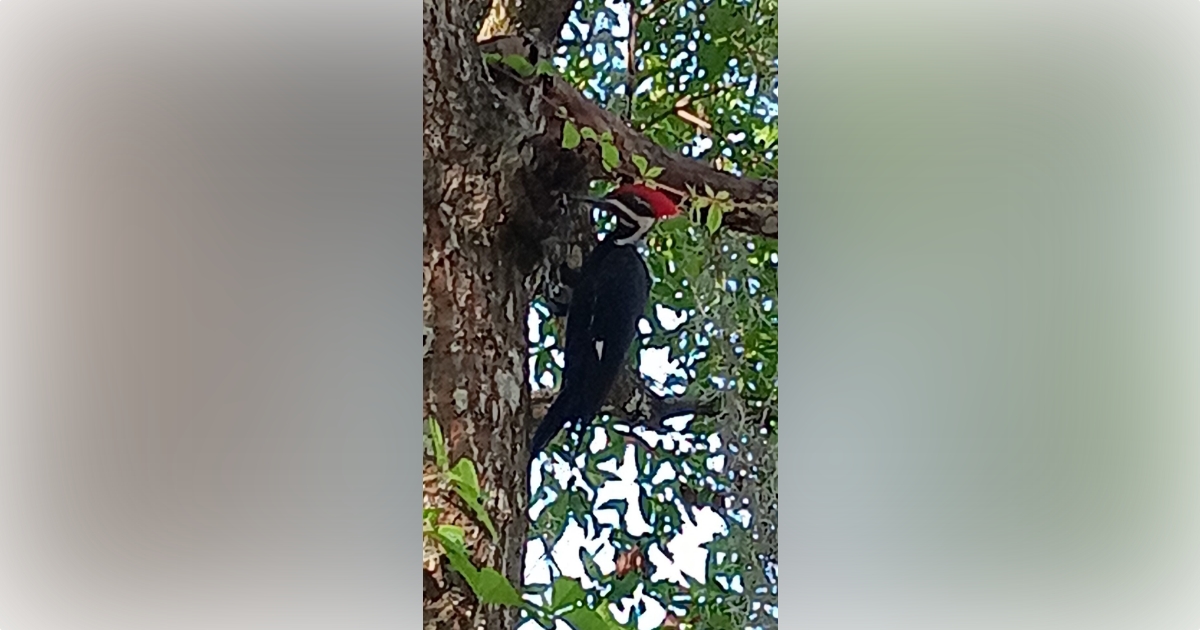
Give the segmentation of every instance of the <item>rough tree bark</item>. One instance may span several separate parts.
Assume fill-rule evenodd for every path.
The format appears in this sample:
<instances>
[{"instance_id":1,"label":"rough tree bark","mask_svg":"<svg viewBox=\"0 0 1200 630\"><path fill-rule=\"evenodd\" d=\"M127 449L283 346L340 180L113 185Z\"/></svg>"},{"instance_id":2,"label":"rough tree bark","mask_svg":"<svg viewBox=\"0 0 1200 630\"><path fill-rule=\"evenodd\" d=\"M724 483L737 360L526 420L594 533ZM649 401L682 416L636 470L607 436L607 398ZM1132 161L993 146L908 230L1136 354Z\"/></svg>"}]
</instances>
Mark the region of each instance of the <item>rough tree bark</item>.
<instances>
[{"instance_id":1,"label":"rough tree bark","mask_svg":"<svg viewBox=\"0 0 1200 630\"><path fill-rule=\"evenodd\" d=\"M495 568L519 585L528 523L527 441L534 416L528 386L526 314L531 298L546 285L563 262L577 264L592 238L585 213L566 214L557 203L562 192L580 192L595 173L595 156L560 149L561 122L552 117L557 105L566 105L576 116L613 129L622 147L637 149L666 168L662 178L666 182L710 181L757 205L750 219L729 226L763 233L764 216L774 221L773 182L747 182L654 149L641 135L606 118L570 87L558 80L517 81L485 68L476 42L484 29L521 32L521 24L530 24L540 45L552 42L573 3L563 0L527 2L471 0L424 0L424 121L423 154L424 257L423 280L424 338L423 415L437 420L448 443L451 462L465 456L475 461L498 537L494 541L451 492L439 486L432 461L425 461L425 505L442 509L441 520L463 526L476 565ZM517 620L512 610L480 605L470 590L437 553L428 553L423 567L425 628L511 630Z\"/></svg>"}]
</instances>

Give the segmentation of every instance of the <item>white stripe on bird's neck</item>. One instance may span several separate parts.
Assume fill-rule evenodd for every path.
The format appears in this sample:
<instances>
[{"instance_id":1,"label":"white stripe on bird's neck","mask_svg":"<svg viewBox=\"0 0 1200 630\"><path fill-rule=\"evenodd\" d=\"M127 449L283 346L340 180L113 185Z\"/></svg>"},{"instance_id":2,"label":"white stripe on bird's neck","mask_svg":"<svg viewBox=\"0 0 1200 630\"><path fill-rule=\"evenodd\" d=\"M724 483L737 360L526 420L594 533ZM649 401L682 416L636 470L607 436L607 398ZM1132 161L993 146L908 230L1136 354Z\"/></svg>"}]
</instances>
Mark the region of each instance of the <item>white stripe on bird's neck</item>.
<instances>
[{"instance_id":1,"label":"white stripe on bird's neck","mask_svg":"<svg viewBox=\"0 0 1200 630\"><path fill-rule=\"evenodd\" d=\"M653 227L656 220L654 216L645 216L636 212L619 199L612 198L607 200L608 204L615 208L618 213L624 216L625 219L633 221L637 227L634 233L626 237L614 240L614 244L623 246L640 241L650 230ZM618 216L617 219L619 223L622 217Z\"/></svg>"},{"instance_id":2,"label":"white stripe on bird's neck","mask_svg":"<svg viewBox=\"0 0 1200 630\"><path fill-rule=\"evenodd\" d=\"M618 245L623 246L638 242L652 229L655 223L655 218L651 217L644 217L635 215L634 218L638 226L635 232L627 237L615 240L614 243Z\"/></svg>"}]
</instances>

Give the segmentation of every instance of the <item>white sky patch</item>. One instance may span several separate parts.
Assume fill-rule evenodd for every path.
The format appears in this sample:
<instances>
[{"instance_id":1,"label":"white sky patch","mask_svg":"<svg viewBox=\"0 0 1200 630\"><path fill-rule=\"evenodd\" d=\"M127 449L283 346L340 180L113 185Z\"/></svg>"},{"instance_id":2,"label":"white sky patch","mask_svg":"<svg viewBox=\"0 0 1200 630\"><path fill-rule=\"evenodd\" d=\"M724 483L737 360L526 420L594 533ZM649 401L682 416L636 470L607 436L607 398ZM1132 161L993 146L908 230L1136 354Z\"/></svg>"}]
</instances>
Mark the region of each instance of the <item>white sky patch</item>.
<instances>
[{"instance_id":1,"label":"white sky patch","mask_svg":"<svg viewBox=\"0 0 1200 630\"><path fill-rule=\"evenodd\" d=\"M683 431L695 418L694 414L683 414L685 415L675 416L664 421L664 424L678 431Z\"/></svg>"},{"instance_id":2,"label":"white sky patch","mask_svg":"<svg viewBox=\"0 0 1200 630\"><path fill-rule=\"evenodd\" d=\"M752 513L747 509L742 509L730 512L730 515L736 518L743 528L749 528L752 518Z\"/></svg>"},{"instance_id":3,"label":"white sky patch","mask_svg":"<svg viewBox=\"0 0 1200 630\"><path fill-rule=\"evenodd\" d=\"M655 474L651 480L651 485L657 485L665 481L674 480L676 476L674 469L670 462L665 462L659 466Z\"/></svg>"},{"instance_id":4,"label":"white sky patch","mask_svg":"<svg viewBox=\"0 0 1200 630\"><path fill-rule=\"evenodd\" d=\"M660 383L664 382L669 374L677 370L677 362L670 360L670 348L641 348L640 366L642 373Z\"/></svg>"},{"instance_id":5,"label":"white sky patch","mask_svg":"<svg viewBox=\"0 0 1200 630\"><path fill-rule=\"evenodd\" d=\"M639 618L639 629L652 628L657 628L666 620L666 610L661 604L652 598L643 596L641 599L645 602L646 606L645 610Z\"/></svg>"},{"instance_id":6,"label":"white sky patch","mask_svg":"<svg viewBox=\"0 0 1200 630\"><path fill-rule=\"evenodd\" d=\"M638 603L644 603L645 609L639 619L638 627L642 630L646 630L659 627L666 618L666 609L654 599L645 595L644 586L639 584L635 589L631 597L622 601L620 606L611 608L614 617L618 622L623 624L628 623L634 608Z\"/></svg>"},{"instance_id":7,"label":"white sky patch","mask_svg":"<svg viewBox=\"0 0 1200 630\"><path fill-rule=\"evenodd\" d=\"M676 311L661 304L656 304L655 309L656 317L663 328L668 332L676 330L680 326L687 320L687 313L683 311Z\"/></svg>"},{"instance_id":8,"label":"white sky patch","mask_svg":"<svg viewBox=\"0 0 1200 630\"><path fill-rule=\"evenodd\" d=\"M647 558L654 564L655 570L651 576L652 580L669 580L681 585L687 585L686 575L700 582L705 580L708 551L703 546L727 531L726 525L721 517L710 508L706 507L699 510L691 511L690 517L695 519L695 524L686 519L682 525L680 532L667 543L667 550L675 560L671 560L656 546L651 548Z\"/></svg>"},{"instance_id":9,"label":"white sky patch","mask_svg":"<svg viewBox=\"0 0 1200 630\"><path fill-rule=\"evenodd\" d=\"M639 427L635 429L635 433L652 447L656 449L660 448L684 454L688 454L696 451L695 436L681 432L694 417L691 413L663 420L665 425L676 430L671 432L661 433Z\"/></svg>"},{"instance_id":10,"label":"white sky patch","mask_svg":"<svg viewBox=\"0 0 1200 630\"><path fill-rule=\"evenodd\" d=\"M593 514L596 519L598 524L617 528L621 526L621 519L619 511L614 508L597 508L593 510Z\"/></svg>"},{"instance_id":11,"label":"white sky patch","mask_svg":"<svg viewBox=\"0 0 1200 630\"><path fill-rule=\"evenodd\" d=\"M638 482L635 448L631 445L626 448L624 459L620 466L613 471L618 479L606 481L598 490L596 496L596 505L603 506L609 502L625 501L627 507L624 520L624 528L631 536L640 536L653 532L642 514L640 507L641 488Z\"/></svg>"},{"instance_id":12,"label":"white sky patch","mask_svg":"<svg viewBox=\"0 0 1200 630\"><path fill-rule=\"evenodd\" d=\"M614 0L606 0L606 7L613 11L617 17L617 24L613 26L612 30L614 37L624 37L628 35L629 31L629 6L625 2Z\"/></svg>"},{"instance_id":13,"label":"white sky patch","mask_svg":"<svg viewBox=\"0 0 1200 630\"><path fill-rule=\"evenodd\" d=\"M593 434L593 439L589 446L589 449L592 454L596 454L604 450L608 445L608 439L607 432L597 427L592 428Z\"/></svg>"},{"instance_id":14,"label":"white sky patch","mask_svg":"<svg viewBox=\"0 0 1200 630\"><path fill-rule=\"evenodd\" d=\"M535 375L537 368L537 356L528 356L528 368L531 375ZM541 383L536 378L531 378L531 384L533 391L537 391L542 388Z\"/></svg>"},{"instance_id":15,"label":"white sky patch","mask_svg":"<svg viewBox=\"0 0 1200 630\"><path fill-rule=\"evenodd\" d=\"M594 538L589 540L585 531L573 518L568 523L560 537L558 542L551 551L551 557L564 576L579 579L585 588L592 588L596 584L588 577L580 555L580 551L586 551L592 554L596 553L606 541L600 538Z\"/></svg>"},{"instance_id":16,"label":"white sky patch","mask_svg":"<svg viewBox=\"0 0 1200 630\"><path fill-rule=\"evenodd\" d=\"M551 582L551 572L545 556L545 546L541 540L536 539L528 542L526 549L526 556L524 568L524 580L526 584L547 584Z\"/></svg>"},{"instance_id":17,"label":"white sky patch","mask_svg":"<svg viewBox=\"0 0 1200 630\"><path fill-rule=\"evenodd\" d=\"M640 353L639 369L642 374L652 380L651 389L660 394L673 393L677 395L687 389L681 385L677 385L669 390L664 386L669 376L687 379L687 375L680 366L679 361L670 359L670 347L654 348L641 348Z\"/></svg>"},{"instance_id":18,"label":"white sky patch","mask_svg":"<svg viewBox=\"0 0 1200 630\"><path fill-rule=\"evenodd\" d=\"M540 336L540 330L542 318L535 308L528 309L527 321L528 339L531 344L538 343Z\"/></svg>"},{"instance_id":19,"label":"white sky patch","mask_svg":"<svg viewBox=\"0 0 1200 630\"><path fill-rule=\"evenodd\" d=\"M552 489L545 489L543 497L534 502L530 509L530 519L535 520L539 517L543 510L547 508L558 498L559 494Z\"/></svg>"}]
</instances>

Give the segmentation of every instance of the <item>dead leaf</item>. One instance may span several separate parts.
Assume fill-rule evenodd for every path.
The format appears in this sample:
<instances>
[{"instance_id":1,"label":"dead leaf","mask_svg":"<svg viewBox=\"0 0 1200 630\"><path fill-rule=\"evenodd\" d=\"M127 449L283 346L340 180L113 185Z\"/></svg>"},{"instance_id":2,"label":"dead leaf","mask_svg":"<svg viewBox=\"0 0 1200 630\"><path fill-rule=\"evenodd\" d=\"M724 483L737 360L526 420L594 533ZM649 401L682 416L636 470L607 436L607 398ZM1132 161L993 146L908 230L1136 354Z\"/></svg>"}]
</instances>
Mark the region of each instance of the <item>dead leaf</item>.
<instances>
[{"instance_id":1,"label":"dead leaf","mask_svg":"<svg viewBox=\"0 0 1200 630\"><path fill-rule=\"evenodd\" d=\"M635 571L640 573L644 567L644 557L639 548L634 548L620 554L616 560L616 574L618 578L623 577L629 573Z\"/></svg>"}]
</instances>

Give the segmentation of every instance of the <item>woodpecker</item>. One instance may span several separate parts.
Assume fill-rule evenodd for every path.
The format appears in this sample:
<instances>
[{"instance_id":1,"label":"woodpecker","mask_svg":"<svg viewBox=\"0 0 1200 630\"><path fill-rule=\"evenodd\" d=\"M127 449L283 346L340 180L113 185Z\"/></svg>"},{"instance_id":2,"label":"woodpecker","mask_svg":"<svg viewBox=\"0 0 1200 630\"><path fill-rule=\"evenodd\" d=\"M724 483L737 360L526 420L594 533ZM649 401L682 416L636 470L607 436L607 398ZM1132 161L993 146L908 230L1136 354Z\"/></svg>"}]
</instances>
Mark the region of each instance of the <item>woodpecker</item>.
<instances>
[{"instance_id":1,"label":"woodpecker","mask_svg":"<svg viewBox=\"0 0 1200 630\"><path fill-rule=\"evenodd\" d=\"M658 221L679 214L675 203L663 193L640 184L631 184L620 187L603 199L588 200L616 217L616 228L592 250L577 275L567 310L562 386L558 395L536 430L530 444L530 462L568 422L580 421L586 428L596 416L620 370L635 336L639 319L644 313L649 294L650 276L636 246Z\"/></svg>"}]
</instances>

